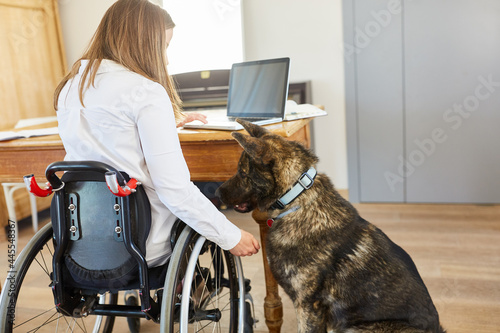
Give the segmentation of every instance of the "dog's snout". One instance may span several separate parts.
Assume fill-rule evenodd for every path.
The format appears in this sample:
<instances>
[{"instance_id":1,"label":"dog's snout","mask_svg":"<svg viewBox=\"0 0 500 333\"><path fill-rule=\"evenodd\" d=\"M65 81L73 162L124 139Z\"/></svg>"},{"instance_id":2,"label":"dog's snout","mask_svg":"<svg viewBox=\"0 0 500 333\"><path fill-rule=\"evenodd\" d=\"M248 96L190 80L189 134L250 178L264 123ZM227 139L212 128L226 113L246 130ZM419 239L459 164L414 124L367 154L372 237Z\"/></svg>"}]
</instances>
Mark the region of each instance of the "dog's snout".
<instances>
[{"instance_id":1,"label":"dog's snout","mask_svg":"<svg viewBox=\"0 0 500 333\"><path fill-rule=\"evenodd\" d=\"M215 194L218 198L220 198L223 202L227 204L229 200L230 196L231 198L230 190L233 179L231 178L222 184L216 189Z\"/></svg>"}]
</instances>

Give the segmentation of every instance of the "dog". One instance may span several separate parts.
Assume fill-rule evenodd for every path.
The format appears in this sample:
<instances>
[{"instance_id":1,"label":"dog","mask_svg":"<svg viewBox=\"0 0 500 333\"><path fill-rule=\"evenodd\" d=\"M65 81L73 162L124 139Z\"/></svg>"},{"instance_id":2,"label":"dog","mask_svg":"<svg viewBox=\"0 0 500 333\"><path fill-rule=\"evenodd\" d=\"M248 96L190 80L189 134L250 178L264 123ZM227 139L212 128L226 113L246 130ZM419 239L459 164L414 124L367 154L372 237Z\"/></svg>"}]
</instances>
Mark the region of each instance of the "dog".
<instances>
[{"instance_id":1,"label":"dog","mask_svg":"<svg viewBox=\"0 0 500 333\"><path fill-rule=\"evenodd\" d=\"M326 175L316 172L314 166L319 160L313 153L298 142L289 141L261 127L242 120L238 120L250 135L233 132L233 136L244 150L239 160L237 173L219 187L218 194L221 200L239 212L249 212L255 208L267 212L273 223L270 227L266 244L269 266L278 283L292 300L296 311L299 332L325 332L329 331L350 333L367 332L444 333L437 311L412 259L404 250L394 243L379 229L362 218L351 204L340 196Z\"/></svg>"}]
</instances>

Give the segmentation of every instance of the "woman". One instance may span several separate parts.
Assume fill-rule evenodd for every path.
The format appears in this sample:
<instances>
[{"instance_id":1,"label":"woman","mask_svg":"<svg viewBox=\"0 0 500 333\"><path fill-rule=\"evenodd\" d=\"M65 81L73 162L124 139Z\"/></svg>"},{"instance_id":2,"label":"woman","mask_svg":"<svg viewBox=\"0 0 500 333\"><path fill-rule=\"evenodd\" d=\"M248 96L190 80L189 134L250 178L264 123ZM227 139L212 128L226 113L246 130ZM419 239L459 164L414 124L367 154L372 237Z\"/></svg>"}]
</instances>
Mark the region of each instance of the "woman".
<instances>
[{"instance_id":1,"label":"woman","mask_svg":"<svg viewBox=\"0 0 500 333\"><path fill-rule=\"evenodd\" d=\"M59 132L67 154L64 160L95 160L109 164L135 178L143 184L151 204L152 214L152 224L146 247L146 259L150 268L165 263L171 252L168 240L173 223L178 217L208 239L234 254L240 256L256 254L260 247L256 239L246 231L241 230L226 219L190 180L189 170L183 157L176 128L194 119L205 120L201 115L186 117L180 112L180 101L167 71L167 48L172 38L174 23L166 11L146 0L119 0L107 10L87 50L56 89L54 99L59 125Z\"/></svg>"}]
</instances>

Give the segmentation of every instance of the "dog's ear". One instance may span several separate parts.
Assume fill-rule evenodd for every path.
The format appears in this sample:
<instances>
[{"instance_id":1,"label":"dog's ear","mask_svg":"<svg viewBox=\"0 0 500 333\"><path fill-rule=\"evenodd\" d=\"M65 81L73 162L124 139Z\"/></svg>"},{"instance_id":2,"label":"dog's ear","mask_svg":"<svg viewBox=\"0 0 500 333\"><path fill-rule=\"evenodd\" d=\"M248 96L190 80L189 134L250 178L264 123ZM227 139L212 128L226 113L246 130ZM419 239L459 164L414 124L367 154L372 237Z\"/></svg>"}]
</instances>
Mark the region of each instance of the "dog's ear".
<instances>
[{"instance_id":1,"label":"dog's ear","mask_svg":"<svg viewBox=\"0 0 500 333\"><path fill-rule=\"evenodd\" d=\"M247 154L249 154L251 158L255 160L259 160L266 163L265 158L267 150L266 148L266 144L263 140L236 132L233 132L232 135L237 141Z\"/></svg>"},{"instance_id":2,"label":"dog's ear","mask_svg":"<svg viewBox=\"0 0 500 333\"><path fill-rule=\"evenodd\" d=\"M244 120L242 119L237 119L236 121L242 125L249 134L253 137L261 137L266 134L269 134L270 132L264 128L260 126Z\"/></svg>"}]
</instances>

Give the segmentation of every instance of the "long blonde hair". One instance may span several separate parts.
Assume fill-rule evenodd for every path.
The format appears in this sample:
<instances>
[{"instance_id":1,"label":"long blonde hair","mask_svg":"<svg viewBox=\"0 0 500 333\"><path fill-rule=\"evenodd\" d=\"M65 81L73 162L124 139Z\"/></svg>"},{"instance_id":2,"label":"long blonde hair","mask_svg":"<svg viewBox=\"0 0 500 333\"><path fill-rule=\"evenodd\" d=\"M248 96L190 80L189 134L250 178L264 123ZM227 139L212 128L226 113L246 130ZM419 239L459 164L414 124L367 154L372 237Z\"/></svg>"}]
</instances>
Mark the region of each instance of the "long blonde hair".
<instances>
[{"instance_id":1,"label":"long blonde hair","mask_svg":"<svg viewBox=\"0 0 500 333\"><path fill-rule=\"evenodd\" d=\"M82 78L79 84L79 95L80 101L84 106L83 99L85 92L94 82L100 63L104 59L110 59L122 65L130 70L162 85L166 90L172 103L175 117L177 122L181 121L184 117L181 111L181 102L172 79L168 73L166 51L167 46L166 35L166 30L175 27L174 23L167 11L147 0L118 0L107 10L98 27L92 39L88 48L81 58L75 63L70 71L59 84L55 91L54 98L54 108L57 110L59 96L65 84L77 74L83 59L89 59L89 64L82 73Z\"/></svg>"}]
</instances>

